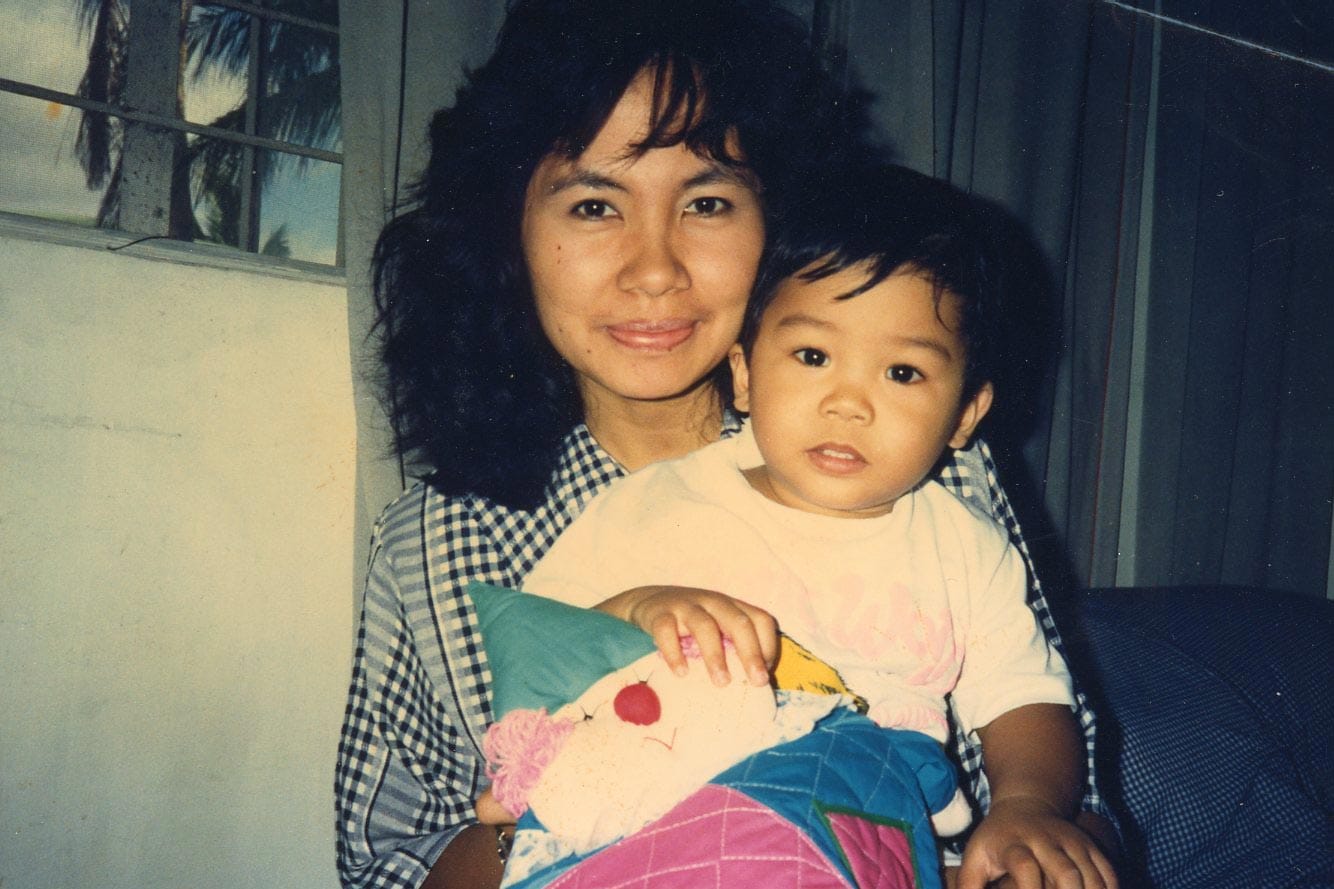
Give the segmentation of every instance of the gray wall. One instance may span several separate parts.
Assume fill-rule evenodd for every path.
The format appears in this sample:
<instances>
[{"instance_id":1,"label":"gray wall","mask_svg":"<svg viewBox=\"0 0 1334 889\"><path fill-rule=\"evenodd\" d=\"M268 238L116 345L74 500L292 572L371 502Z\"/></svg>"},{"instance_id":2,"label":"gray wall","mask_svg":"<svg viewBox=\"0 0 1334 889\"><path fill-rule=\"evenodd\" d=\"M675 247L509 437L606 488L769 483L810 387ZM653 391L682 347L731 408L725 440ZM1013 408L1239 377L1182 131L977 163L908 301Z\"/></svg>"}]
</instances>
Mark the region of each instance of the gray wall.
<instances>
[{"instance_id":1,"label":"gray wall","mask_svg":"<svg viewBox=\"0 0 1334 889\"><path fill-rule=\"evenodd\" d=\"M0 551L5 589L0 598L0 884L9 889L90 885L125 889L265 886L292 889L333 886L332 766L350 662L355 443L344 287L339 280L307 281L188 264L190 247L155 248L171 262L106 251L109 236L89 232L86 246L30 240L11 219L0 224Z\"/></svg>"}]
</instances>

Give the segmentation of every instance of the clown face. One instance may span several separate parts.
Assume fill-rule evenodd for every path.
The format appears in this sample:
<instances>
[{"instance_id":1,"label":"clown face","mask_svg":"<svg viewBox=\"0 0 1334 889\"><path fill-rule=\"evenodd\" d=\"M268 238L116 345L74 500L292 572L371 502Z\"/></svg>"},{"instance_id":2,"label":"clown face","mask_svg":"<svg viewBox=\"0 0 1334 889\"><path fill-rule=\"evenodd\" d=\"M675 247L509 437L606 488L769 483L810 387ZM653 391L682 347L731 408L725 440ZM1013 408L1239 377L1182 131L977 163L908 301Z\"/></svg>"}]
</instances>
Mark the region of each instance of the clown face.
<instances>
[{"instance_id":1,"label":"clown face","mask_svg":"<svg viewBox=\"0 0 1334 889\"><path fill-rule=\"evenodd\" d=\"M686 676L678 677L654 652L599 680L575 701L552 714L555 719L573 720L576 724L530 794L529 804L542 825L580 851L593 850L653 821L719 773L752 754L779 741L772 689L737 682L715 687L701 661L693 660ZM729 671L742 670L733 652L728 651Z\"/></svg>"}]
</instances>

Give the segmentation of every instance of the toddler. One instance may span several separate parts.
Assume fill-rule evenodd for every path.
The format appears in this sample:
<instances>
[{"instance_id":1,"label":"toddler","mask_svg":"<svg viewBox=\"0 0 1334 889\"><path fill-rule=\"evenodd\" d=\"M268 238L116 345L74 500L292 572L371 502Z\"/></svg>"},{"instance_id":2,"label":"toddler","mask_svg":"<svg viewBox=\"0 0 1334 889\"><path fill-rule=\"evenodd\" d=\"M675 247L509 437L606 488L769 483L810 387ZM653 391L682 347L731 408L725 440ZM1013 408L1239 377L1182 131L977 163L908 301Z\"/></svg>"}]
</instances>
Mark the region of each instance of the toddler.
<instances>
[{"instance_id":1,"label":"toddler","mask_svg":"<svg viewBox=\"0 0 1334 889\"><path fill-rule=\"evenodd\" d=\"M751 661L750 681L769 681L760 656L773 660L779 687L801 686L793 645L777 655L776 628L836 674L830 686L853 693L876 723L947 740L951 722L981 738L992 805L965 850L958 886L971 887L1010 873L1021 887L1064 879L1077 869L1085 886L1115 885L1110 865L1071 820L1080 795L1082 756L1069 676L1026 603L1027 571L1004 531L934 480L932 471L950 448L964 448L991 407L1003 296L1000 251L976 203L944 184L894 166L867 171L840 191L829 190L803 219L779 226L738 343L730 353L735 408L751 417L740 433L679 459L654 464L619 482L591 502L526 579L524 589L579 605L600 607L648 630L673 670L687 670L679 638L693 635L718 683L729 682L721 652L724 635Z\"/></svg>"}]
</instances>

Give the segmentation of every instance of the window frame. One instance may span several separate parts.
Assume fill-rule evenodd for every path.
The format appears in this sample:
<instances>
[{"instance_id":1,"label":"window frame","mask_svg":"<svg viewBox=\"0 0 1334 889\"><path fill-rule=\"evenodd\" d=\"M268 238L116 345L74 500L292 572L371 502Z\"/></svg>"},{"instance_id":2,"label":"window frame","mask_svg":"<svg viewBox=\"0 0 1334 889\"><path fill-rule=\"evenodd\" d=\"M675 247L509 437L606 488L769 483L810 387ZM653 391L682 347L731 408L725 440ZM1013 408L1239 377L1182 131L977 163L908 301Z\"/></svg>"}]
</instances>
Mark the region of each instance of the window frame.
<instances>
[{"instance_id":1,"label":"window frame","mask_svg":"<svg viewBox=\"0 0 1334 889\"><path fill-rule=\"evenodd\" d=\"M137 166L138 176L125 178L118 229L128 235L196 242L174 237L171 232L172 170L177 166L167 144L181 133L242 145L246 153L243 167L253 172L243 187L239 245L224 248L278 262L293 262L300 266L341 269L345 262L340 189L334 265L266 256L258 252L258 232L260 181L255 155L262 150L336 164L342 174L344 153L257 135L261 86L261 46L263 28L270 22L286 23L338 36L340 26L239 0L201 0L199 4L235 10L251 16L250 40L249 69L246 84L244 132L190 122L176 115L176 95L186 74L181 30L172 27L190 10L181 0L134 0L139 22L148 26L135 29L136 16L130 15L129 44L140 52L131 52L125 81L124 106L88 99L74 94L0 76L0 91L117 118L124 122L126 163ZM167 71L175 71L175 79L168 82Z\"/></svg>"}]
</instances>

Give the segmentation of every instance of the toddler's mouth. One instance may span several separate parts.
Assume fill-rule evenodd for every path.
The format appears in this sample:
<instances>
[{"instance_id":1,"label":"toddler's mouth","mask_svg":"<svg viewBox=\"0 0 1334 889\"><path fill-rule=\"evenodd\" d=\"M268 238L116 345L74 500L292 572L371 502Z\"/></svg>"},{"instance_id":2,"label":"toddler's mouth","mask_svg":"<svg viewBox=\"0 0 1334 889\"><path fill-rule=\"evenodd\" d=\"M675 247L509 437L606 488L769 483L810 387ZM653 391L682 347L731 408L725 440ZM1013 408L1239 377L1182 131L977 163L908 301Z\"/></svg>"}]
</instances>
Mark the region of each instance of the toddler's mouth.
<instances>
[{"instance_id":1,"label":"toddler's mouth","mask_svg":"<svg viewBox=\"0 0 1334 889\"><path fill-rule=\"evenodd\" d=\"M843 474L855 472L867 465L868 461L853 447L839 443L823 443L806 450L808 457L817 468L833 474Z\"/></svg>"}]
</instances>

